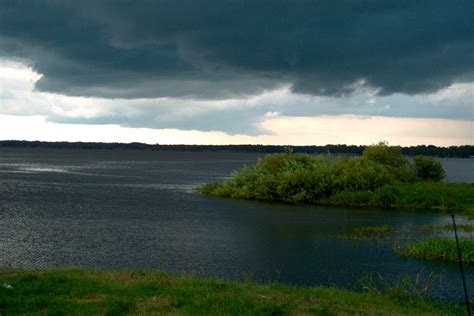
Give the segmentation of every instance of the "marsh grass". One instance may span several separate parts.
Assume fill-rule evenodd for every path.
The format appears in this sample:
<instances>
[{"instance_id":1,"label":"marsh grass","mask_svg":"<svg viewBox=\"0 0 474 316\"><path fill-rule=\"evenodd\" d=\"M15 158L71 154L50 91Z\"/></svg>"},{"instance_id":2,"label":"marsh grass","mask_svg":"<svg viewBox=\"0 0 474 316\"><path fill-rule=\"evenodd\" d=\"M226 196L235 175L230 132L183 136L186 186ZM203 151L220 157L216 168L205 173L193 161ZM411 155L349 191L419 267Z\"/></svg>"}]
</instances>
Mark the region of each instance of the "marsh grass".
<instances>
[{"instance_id":1,"label":"marsh grass","mask_svg":"<svg viewBox=\"0 0 474 316\"><path fill-rule=\"evenodd\" d=\"M397 246L395 249L400 256L407 257L412 257L424 260L450 262L458 262L458 257L455 238L439 237L433 237L428 239L412 243L402 246ZM465 264L470 265L474 265L474 241L469 238L460 238L459 243L462 254L462 259Z\"/></svg>"},{"instance_id":2,"label":"marsh grass","mask_svg":"<svg viewBox=\"0 0 474 316\"><path fill-rule=\"evenodd\" d=\"M27 314L44 315L138 315L161 314L198 315L299 315L311 314L316 315L360 315L364 314L391 315L411 314L424 315L463 315L462 307L401 295L395 295L395 291L368 291L361 293L333 288L307 287L296 287L278 284L258 284L248 281L242 283L216 279L211 279L189 275L180 275L149 271L115 271L72 269L30 270L3 268L0 272L0 284L9 284L13 288L0 287L0 314L5 315Z\"/></svg>"},{"instance_id":3,"label":"marsh grass","mask_svg":"<svg viewBox=\"0 0 474 316\"><path fill-rule=\"evenodd\" d=\"M360 282L363 289L371 293L383 294L395 300L402 301L423 301L424 296L435 283L439 283L441 286L441 274L432 272L427 274L424 268L417 273L415 279L408 276L403 276L392 282L385 280L379 273L373 274L367 274Z\"/></svg>"},{"instance_id":4,"label":"marsh grass","mask_svg":"<svg viewBox=\"0 0 474 316\"><path fill-rule=\"evenodd\" d=\"M431 224L425 225L421 225L416 227L418 231L424 233L445 232L450 232L454 231L453 225L450 223L447 224L439 225ZM459 232L472 233L474 232L474 225L472 224L457 224L457 229Z\"/></svg>"},{"instance_id":5,"label":"marsh grass","mask_svg":"<svg viewBox=\"0 0 474 316\"><path fill-rule=\"evenodd\" d=\"M357 241L376 240L384 240L391 237L389 235L397 230L394 227L387 224L375 226L370 226L356 227L352 228L351 232L347 234L341 234L337 236L338 239L351 240Z\"/></svg>"},{"instance_id":6,"label":"marsh grass","mask_svg":"<svg viewBox=\"0 0 474 316\"><path fill-rule=\"evenodd\" d=\"M369 226L357 227L353 228L354 233L363 234L384 234L391 233L395 231L395 229L393 226L386 224L382 224L384 225L373 226Z\"/></svg>"}]
</instances>

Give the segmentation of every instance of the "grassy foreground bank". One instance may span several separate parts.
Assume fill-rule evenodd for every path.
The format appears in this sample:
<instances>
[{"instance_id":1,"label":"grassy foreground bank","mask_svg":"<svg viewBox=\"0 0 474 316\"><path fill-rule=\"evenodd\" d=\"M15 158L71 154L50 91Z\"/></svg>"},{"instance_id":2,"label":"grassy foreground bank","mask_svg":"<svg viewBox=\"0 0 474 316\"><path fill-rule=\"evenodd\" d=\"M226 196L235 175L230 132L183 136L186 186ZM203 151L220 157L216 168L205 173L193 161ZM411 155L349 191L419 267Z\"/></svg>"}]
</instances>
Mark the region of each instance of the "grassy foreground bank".
<instances>
[{"instance_id":1,"label":"grassy foreground bank","mask_svg":"<svg viewBox=\"0 0 474 316\"><path fill-rule=\"evenodd\" d=\"M269 155L251 167L246 167L233 173L230 179L222 183L210 183L198 188L199 192L220 197L300 203L351 206L365 206L422 209L450 210L474 216L474 183L447 183L441 182L445 175L441 163L431 158L418 156L411 162L403 156L399 147L391 147L384 143L366 147L362 157L347 157L337 158L312 156L305 154L293 154L290 149L287 153Z\"/></svg>"},{"instance_id":2,"label":"grassy foreground bank","mask_svg":"<svg viewBox=\"0 0 474 316\"><path fill-rule=\"evenodd\" d=\"M417 297L403 294L396 290L388 290L382 293L372 291L363 293L359 293L331 288L308 288L279 285L261 285L250 282L242 283L183 275L176 275L153 271L141 272L113 271L74 269L31 270L0 268L0 315L23 314L109 315L140 314L247 315L251 314L266 315L353 315L464 315L464 309L456 305L449 305L423 300Z\"/></svg>"}]
</instances>

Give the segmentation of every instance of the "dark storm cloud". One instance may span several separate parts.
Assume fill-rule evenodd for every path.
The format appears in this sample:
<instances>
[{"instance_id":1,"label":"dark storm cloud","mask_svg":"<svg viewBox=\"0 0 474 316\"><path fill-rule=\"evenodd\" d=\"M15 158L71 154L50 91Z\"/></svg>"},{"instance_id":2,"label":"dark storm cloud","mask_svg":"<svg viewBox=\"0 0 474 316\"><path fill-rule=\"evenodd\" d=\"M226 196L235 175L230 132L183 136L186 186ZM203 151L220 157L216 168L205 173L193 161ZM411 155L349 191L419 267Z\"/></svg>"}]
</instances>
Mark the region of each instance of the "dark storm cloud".
<instances>
[{"instance_id":1,"label":"dark storm cloud","mask_svg":"<svg viewBox=\"0 0 474 316\"><path fill-rule=\"evenodd\" d=\"M37 84L37 89L75 95L130 98L163 96L205 98L222 98L243 94L252 94L286 83L292 83L294 91L308 94L340 96L348 94L362 84L379 89L379 94L405 93L412 94L432 92L456 82L473 80L474 64L473 20L474 4L473 0L461 1L377 1L178 1L2 1L0 5L0 55L28 60L43 77Z\"/></svg>"}]
</instances>

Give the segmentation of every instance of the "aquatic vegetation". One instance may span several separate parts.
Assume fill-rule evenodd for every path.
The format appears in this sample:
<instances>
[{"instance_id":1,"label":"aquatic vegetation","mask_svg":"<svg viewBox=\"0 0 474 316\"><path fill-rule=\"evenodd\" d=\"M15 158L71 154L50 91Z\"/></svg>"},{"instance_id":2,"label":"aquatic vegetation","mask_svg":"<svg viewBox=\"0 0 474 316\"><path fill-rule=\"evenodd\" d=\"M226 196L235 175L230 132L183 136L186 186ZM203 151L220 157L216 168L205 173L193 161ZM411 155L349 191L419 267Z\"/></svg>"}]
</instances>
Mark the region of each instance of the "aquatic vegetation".
<instances>
[{"instance_id":1,"label":"aquatic vegetation","mask_svg":"<svg viewBox=\"0 0 474 316\"><path fill-rule=\"evenodd\" d=\"M425 233L432 233L440 229L440 225L428 224L424 225L420 225L415 228L420 232Z\"/></svg>"},{"instance_id":2,"label":"aquatic vegetation","mask_svg":"<svg viewBox=\"0 0 474 316\"><path fill-rule=\"evenodd\" d=\"M394 227L387 224L382 224L384 225L372 226L356 227L352 230L356 233L367 234L373 234L390 233L396 230L395 229Z\"/></svg>"},{"instance_id":3,"label":"aquatic vegetation","mask_svg":"<svg viewBox=\"0 0 474 316\"><path fill-rule=\"evenodd\" d=\"M458 257L455 238L439 237L434 237L425 240L412 243L404 246L400 246L395 249L399 255L406 257L415 257L423 260L453 262L458 262ZM463 262L469 265L474 264L474 240L467 238L460 238L459 243L462 254L462 258Z\"/></svg>"},{"instance_id":4,"label":"aquatic vegetation","mask_svg":"<svg viewBox=\"0 0 474 316\"><path fill-rule=\"evenodd\" d=\"M424 299L411 293L408 288L399 285L387 286L381 291L366 287L364 292L356 292L334 288L312 287L298 287L279 284L257 284L250 281L240 282L212 279L189 275L181 275L152 271L116 271L72 269L31 270L0 268L0 283L11 284L12 288L0 287L0 313L7 315L14 314L75 315L173 314L198 315L291 315L299 314L334 315L360 315L364 314L389 315L415 314L420 315L464 315L462 306Z\"/></svg>"},{"instance_id":5,"label":"aquatic vegetation","mask_svg":"<svg viewBox=\"0 0 474 316\"><path fill-rule=\"evenodd\" d=\"M434 181L421 181L416 176L415 169L402 154L399 147L391 147L384 143L367 147L362 157L342 157L332 160L305 154L294 154L290 151L266 156L252 167L247 166L233 173L230 179L222 183L210 183L197 189L202 193L222 197L245 199L277 201L289 203L307 203L333 205L394 207L464 211L474 213L474 184L458 183L445 183Z\"/></svg>"},{"instance_id":6,"label":"aquatic vegetation","mask_svg":"<svg viewBox=\"0 0 474 316\"><path fill-rule=\"evenodd\" d=\"M417 230L423 233L432 233L438 231L454 231L454 226L450 223L447 224L437 225L432 224L424 225L417 226ZM472 224L457 224L457 229L459 232L463 232L470 233L474 232L474 225Z\"/></svg>"},{"instance_id":7,"label":"aquatic vegetation","mask_svg":"<svg viewBox=\"0 0 474 316\"><path fill-rule=\"evenodd\" d=\"M349 234L342 234L337 236L338 239L355 240L359 241L372 240L382 240L388 238L390 234L396 231L394 227L387 224L382 224L384 225L372 226L354 227Z\"/></svg>"}]
</instances>

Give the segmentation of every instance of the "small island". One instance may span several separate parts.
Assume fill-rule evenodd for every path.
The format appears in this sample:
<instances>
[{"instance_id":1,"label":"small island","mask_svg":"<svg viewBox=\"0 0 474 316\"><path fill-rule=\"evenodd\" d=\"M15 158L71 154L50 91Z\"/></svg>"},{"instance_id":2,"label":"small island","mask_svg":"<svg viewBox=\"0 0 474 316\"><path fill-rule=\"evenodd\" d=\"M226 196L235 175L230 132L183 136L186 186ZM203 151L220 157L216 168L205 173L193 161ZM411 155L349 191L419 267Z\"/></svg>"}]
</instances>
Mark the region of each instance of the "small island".
<instances>
[{"instance_id":1,"label":"small island","mask_svg":"<svg viewBox=\"0 0 474 316\"><path fill-rule=\"evenodd\" d=\"M301 204L309 204L419 209L426 209L456 212L472 217L474 213L474 183L450 183L442 182L445 172L440 162L428 156L414 156L411 162L404 156L400 147L390 146L385 142L365 147L362 155L357 157L343 156L296 154L288 147L285 152L268 155L251 167L247 166L233 173L230 179L222 183L209 183L197 189L200 193L221 197Z\"/></svg>"}]
</instances>

